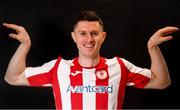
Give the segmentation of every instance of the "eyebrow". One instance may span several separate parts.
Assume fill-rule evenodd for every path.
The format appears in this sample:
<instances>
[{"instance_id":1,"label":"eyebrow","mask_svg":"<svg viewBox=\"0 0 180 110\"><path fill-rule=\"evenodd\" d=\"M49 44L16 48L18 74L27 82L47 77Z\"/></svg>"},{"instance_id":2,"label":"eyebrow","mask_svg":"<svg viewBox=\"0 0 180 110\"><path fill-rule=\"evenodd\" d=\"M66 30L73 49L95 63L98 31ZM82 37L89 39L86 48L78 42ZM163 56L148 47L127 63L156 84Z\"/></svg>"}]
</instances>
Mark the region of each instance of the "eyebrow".
<instances>
[{"instance_id":1,"label":"eyebrow","mask_svg":"<svg viewBox=\"0 0 180 110\"><path fill-rule=\"evenodd\" d=\"M102 32L104 31L94 30L89 33L94 32ZM84 30L80 30L78 31L77 32L77 33L82 32L88 32Z\"/></svg>"}]
</instances>

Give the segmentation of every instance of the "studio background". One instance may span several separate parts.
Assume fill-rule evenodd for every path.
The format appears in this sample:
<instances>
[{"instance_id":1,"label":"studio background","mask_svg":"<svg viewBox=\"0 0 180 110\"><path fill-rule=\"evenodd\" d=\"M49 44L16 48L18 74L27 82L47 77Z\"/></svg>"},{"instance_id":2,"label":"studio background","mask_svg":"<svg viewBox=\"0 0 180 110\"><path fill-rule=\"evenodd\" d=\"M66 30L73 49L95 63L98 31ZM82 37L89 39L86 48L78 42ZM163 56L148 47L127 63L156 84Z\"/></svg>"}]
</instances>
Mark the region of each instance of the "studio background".
<instances>
[{"instance_id":1,"label":"studio background","mask_svg":"<svg viewBox=\"0 0 180 110\"><path fill-rule=\"evenodd\" d=\"M8 37L8 33L13 30L5 29L2 25L3 22L14 23L25 27L29 34L32 42L31 49L27 58L27 66L39 66L51 60L55 59L60 55L66 59L71 59L77 55L76 46L71 38L70 33L72 30L72 23L76 15L83 10L95 10L102 18L105 25L105 31L107 32L107 36L101 50L101 56L109 58L116 56L122 57L138 66L146 68L150 68L150 58L147 49L147 42L151 35L157 30L166 26L176 26L180 28L180 4L179 0L104 0L64 0L66 1L58 0L1 0L0 3L0 108L55 108L52 90L51 88L22 87L9 86L4 80L5 71L11 58L19 45L19 42ZM138 89L131 87L127 87L123 108L167 108L180 108L180 102L178 101L180 97L179 63L180 37L180 32L175 32L173 40L161 44L160 47L168 65L172 83L169 87L163 90L148 90Z\"/></svg>"}]
</instances>

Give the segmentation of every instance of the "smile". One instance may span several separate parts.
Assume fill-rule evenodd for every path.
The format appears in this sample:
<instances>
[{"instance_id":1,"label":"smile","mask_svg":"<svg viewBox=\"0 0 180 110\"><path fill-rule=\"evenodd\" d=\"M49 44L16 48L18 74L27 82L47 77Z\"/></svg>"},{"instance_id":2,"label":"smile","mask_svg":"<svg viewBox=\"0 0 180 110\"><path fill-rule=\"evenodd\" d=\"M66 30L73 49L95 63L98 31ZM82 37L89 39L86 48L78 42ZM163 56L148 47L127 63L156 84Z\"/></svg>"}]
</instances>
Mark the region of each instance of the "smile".
<instances>
[{"instance_id":1,"label":"smile","mask_svg":"<svg viewBox=\"0 0 180 110\"><path fill-rule=\"evenodd\" d=\"M87 48L91 48L95 46L91 44L85 44L84 46Z\"/></svg>"}]
</instances>

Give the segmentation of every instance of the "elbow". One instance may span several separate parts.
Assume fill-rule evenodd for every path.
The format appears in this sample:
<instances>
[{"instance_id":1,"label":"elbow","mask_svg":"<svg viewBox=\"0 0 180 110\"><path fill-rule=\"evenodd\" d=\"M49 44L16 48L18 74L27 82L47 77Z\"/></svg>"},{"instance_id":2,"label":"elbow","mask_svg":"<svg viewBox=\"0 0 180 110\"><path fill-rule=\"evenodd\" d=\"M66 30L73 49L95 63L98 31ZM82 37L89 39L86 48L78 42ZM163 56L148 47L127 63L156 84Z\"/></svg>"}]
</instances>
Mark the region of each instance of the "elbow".
<instances>
[{"instance_id":1,"label":"elbow","mask_svg":"<svg viewBox=\"0 0 180 110\"><path fill-rule=\"evenodd\" d=\"M164 89L171 85L171 80L168 80L164 88Z\"/></svg>"},{"instance_id":2,"label":"elbow","mask_svg":"<svg viewBox=\"0 0 180 110\"><path fill-rule=\"evenodd\" d=\"M169 85L170 87L171 82L171 78L170 77L164 78L158 78L153 75L151 79L148 84L147 84L145 88L154 89L166 89Z\"/></svg>"},{"instance_id":3,"label":"elbow","mask_svg":"<svg viewBox=\"0 0 180 110\"><path fill-rule=\"evenodd\" d=\"M161 84L158 84L160 85L156 88L159 89L165 89L171 85L171 80L169 80Z\"/></svg>"},{"instance_id":4,"label":"elbow","mask_svg":"<svg viewBox=\"0 0 180 110\"><path fill-rule=\"evenodd\" d=\"M6 82L10 85L14 85L12 86L16 85L16 78L8 77L6 74L4 78L5 82Z\"/></svg>"}]
</instances>

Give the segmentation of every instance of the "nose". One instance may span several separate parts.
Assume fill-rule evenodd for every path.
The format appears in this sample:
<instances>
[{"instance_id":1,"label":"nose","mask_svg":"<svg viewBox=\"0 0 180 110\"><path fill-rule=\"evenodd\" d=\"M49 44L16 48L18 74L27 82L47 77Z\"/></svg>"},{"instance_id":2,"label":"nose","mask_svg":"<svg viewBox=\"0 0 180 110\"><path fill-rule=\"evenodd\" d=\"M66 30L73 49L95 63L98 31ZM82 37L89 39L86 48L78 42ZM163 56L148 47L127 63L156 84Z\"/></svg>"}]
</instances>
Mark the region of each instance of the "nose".
<instances>
[{"instance_id":1,"label":"nose","mask_svg":"<svg viewBox=\"0 0 180 110\"><path fill-rule=\"evenodd\" d=\"M94 40L93 36L90 34L87 36L87 41L89 42L93 42Z\"/></svg>"}]
</instances>

